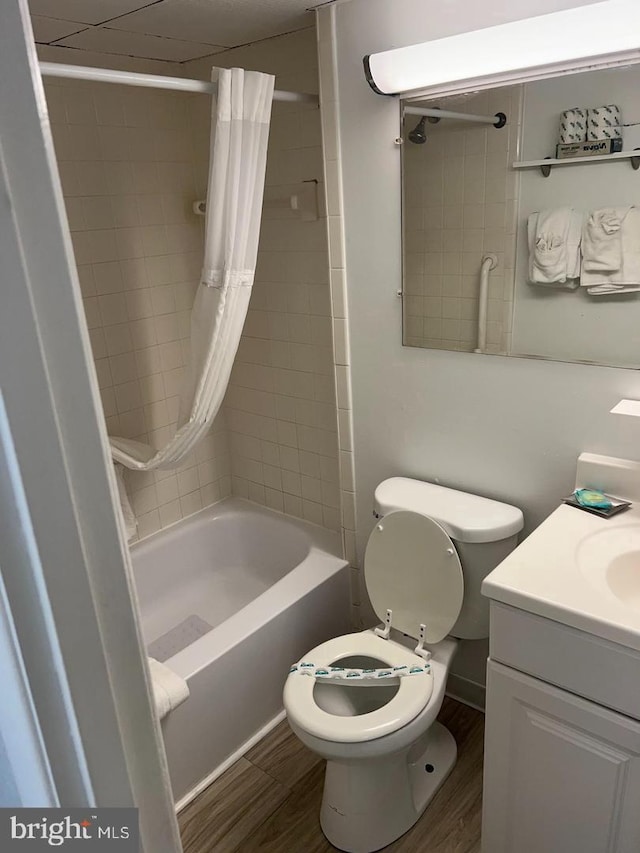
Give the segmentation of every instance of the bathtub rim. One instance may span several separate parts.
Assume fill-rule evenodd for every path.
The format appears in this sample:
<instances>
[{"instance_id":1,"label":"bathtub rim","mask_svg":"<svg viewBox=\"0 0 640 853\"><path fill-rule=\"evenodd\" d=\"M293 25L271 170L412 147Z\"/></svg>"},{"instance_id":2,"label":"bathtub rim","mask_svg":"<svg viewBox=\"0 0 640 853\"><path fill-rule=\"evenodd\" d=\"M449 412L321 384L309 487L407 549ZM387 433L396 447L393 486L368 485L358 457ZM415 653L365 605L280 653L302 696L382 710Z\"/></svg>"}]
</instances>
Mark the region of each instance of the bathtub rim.
<instances>
[{"instance_id":1,"label":"bathtub rim","mask_svg":"<svg viewBox=\"0 0 640 853\"><path fill-rule=\"evenodd\" d=\"M309 540L309 549L303 560L267 589L210 631L163 663L187 681L245 639L263 624L279 615L313 587L320 585L350 565L340 554L342 549L339 534L304 520L298 519L241 498L232 497L223 499L145 538L131 547L134 575L135 579L135 553L142 551L147 543L155 545L163 538L176 535L177 530L197 529L226 515L255 515L274 518L303 532Z\"/></svg>"},{"instance_id":2,"label":"bathtub rim","mask_svg":"<svg viewBox=\"0 0 640 853\"><path fill-rule=\"evenodd\" d=\"M331 555L343 559L343 551L340 533L311 522L236 496L227 496L188 516L180 519L131 544L129 548L133 562L138 552L147 550L165 536L174 535L177 529L202 526L203 521L210 520L242 510L250 513L273 518L291 525L306 534L315 547Z\"/></svg>"}]
</instances>

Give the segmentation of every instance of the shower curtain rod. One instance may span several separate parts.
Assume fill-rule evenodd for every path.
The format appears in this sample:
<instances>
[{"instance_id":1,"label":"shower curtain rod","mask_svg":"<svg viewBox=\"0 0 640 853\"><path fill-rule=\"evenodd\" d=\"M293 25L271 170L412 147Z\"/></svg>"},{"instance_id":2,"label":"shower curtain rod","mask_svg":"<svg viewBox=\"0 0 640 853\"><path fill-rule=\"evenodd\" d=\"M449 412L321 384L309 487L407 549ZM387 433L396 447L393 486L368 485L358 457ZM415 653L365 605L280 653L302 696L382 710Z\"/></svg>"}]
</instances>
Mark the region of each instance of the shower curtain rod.
<instances>
[{"instance_id":1,"label":"shower curtain rod","mask_svg":"<svg viewBox=\"0 0 640 853\"><path fill-rule=\"evenodd\" d=\"M501 128L505 122L503 113L498 113L492 116L468 114L431 108L412 107L404 105L404 112L405 114L437 118L454 119L477 123L490 124Z\"/></svg>"},{"instance_id":2,"label":"shower curtain rod","mask_svg":"<svg viewBox=\"0 0 640 853\"><path fill-rule=\"evenodd\" d=\"M211 82L189 79L99 68L72 65L53 62L39 62L41 76L75 79L132 86L211 94L215 94L217 90L217 84ZM279 101L314 104L318 107L319 101L317 95L294 92L275 90L273 94L273 99Z\"/></svg>"}]
</instances>

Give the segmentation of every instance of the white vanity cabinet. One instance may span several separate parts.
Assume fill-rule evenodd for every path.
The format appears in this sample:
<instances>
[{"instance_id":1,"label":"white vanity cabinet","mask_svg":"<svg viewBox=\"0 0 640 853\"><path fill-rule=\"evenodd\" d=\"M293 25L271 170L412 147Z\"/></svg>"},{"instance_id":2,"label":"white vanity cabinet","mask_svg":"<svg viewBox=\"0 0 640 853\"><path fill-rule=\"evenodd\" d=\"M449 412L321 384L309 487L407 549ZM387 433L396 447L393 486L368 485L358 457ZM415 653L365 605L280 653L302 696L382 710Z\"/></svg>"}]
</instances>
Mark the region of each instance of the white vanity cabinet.
<instances>
[{"instance_id":1,"label":"white vanity cabinet","mask_svg":"<svg viewBox=\"0 0 640 853\"><path fill-rule=\"evenodd\" d=\"M482 843L482 853L638 853L640 849L640 654L608 641L512 607L492 602L490 661L488 665Z\"/></svg>"}]
</instances>

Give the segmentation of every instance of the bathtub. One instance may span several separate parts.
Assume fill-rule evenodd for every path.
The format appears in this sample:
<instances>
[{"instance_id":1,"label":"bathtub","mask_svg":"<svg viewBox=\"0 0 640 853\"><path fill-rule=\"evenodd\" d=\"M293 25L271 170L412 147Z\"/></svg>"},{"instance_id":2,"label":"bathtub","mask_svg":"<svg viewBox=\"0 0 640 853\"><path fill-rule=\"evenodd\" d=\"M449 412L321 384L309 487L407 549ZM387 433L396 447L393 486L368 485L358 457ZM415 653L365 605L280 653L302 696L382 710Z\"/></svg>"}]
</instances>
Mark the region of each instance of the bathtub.
<instances>
[{"instance_id":1,"label":"bathtub","mask_svg":"<svg viewBox=\"0 0 640 853\"><path fill-rule=\"evenodd\" d=\"M282 690L290 665L317 644L350 630L348 564L340 557L339 536L320 527L276 513L240 499L230 498L215 504L131 547L143 632L148 651L188 681L190 698L161 721L174 796L180 809L283 718Z\"/></svg>"}]
</instances>

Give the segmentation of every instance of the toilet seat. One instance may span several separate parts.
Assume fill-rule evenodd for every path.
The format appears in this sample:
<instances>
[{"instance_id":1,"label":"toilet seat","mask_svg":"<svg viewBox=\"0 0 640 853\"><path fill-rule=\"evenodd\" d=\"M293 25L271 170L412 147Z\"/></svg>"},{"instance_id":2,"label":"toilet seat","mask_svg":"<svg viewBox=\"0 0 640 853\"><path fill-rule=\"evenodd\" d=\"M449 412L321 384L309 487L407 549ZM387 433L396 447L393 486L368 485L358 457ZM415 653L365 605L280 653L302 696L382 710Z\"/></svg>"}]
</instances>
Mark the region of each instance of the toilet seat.
<instances>
[{"instance_id":1,"label":"toilet seat","mask_svg":"<svg viewBox=\"0 0 640 853\"><path fill-rule=\"evenodd\" d=\"M317 679L292 673L285 683L284 698L285 707L291 722L320 739L337 742L363 742L382 737L400 729L412 720L428 705L433 689L433 676L429 671L419 675L399 679L398 691L388 703L374 711L356 716L339 716L327 712L318 706L313 694ZM392 640L385 640L369 631L337 637L324 643L307 653L305 659L319 666L339 665L340 660L356 655L366 656L379 659L387 666L425 666L425 660ZM327 685L328 690L344 688ZM343 689L363 689L352 685Z\"/></svg>"},{"instance_id":2,"label":"toilet seat","mask_svg":"<svg viewBox=\"0 0 640 853\"><path fill-rule=\"evenodd\" d=\"M464 587L462 568L456 548L445 530L430 517L412 511L400 510L386 515L375 527L368 541L364 562L365 582L373 608L386 628L345 635L326 642L305 654L304 661L325 670L352 656L365 656L378 659L387 667L408 666L424 667L430 655L422 643L436 644L444 639L456 623L463 603ZM429 670L411 677L392 679L399 687L394 696L380 708L364 713L344 716L324 710L314 696L317 681L315 677L302 675L297 669L287 677L284 693L284 704L291 722L311 735L326 741L352 743L371 741L397 731L412 721L428 706L433 690L433 675ZM391 628L419 640L418 646L412 651L390 639ZM322 683L322 690L356 690L364 688L341 681L339 686ZM382 689L376 685L368 689Z\"/></svg>"}]
</instances>

